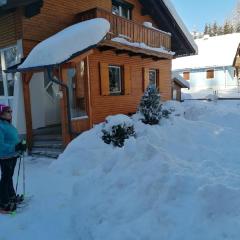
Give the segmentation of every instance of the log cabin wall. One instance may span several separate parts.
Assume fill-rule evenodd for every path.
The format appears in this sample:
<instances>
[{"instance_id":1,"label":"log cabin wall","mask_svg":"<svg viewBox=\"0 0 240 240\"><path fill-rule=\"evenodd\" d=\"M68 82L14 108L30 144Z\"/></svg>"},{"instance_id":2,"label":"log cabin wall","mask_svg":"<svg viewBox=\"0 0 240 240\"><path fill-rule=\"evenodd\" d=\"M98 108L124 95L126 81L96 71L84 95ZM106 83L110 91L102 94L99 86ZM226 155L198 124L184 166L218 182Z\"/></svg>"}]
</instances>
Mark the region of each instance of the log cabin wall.
<instances>
[{"instance_id":1,"label":"log cabin wall","mask_svg":"<svg viewBox=\"0 0 240 240\"><path fill-rule=\"evenodd\" d=\"M161 95L163 100L170 100L172 96L171 64L171 60L154 61L151 59L143 59L140 57L130 57L126 54L122 55L116 55L114 52L110 51L101 52L97 50L95 50L94 54L89 57L91 97L92 114L93 118L92 120L94 124L101 122L109 115L123 113L121 114L135 113L143 92L144 79L143 68L154 69L159 69L159 86ZM101 95L101 82L100 63L114 64L123 66L126 65L130 67L130 95L110 96L105 96Z\"/></svg>"},{"instance_id":2,"label":"log cabin wall","mask_svg":"<svg viewBox=\"0 0 240 240\"><path fill-rule=\"evenodd\" d=\"M35 45L41 41L58 32L70 25L75 24L75 15L79 13L93 8L98 7L102 8L111 12L112 2L111 0L67 0L45 0L42 8L41 9L41 13L29 19L23 17L23 41L24 55L27 56L28 54ZM142 7L138 0L128 0L128 2L134 5L132 16L132 20L141 24L146 21L149 21L154 23L152 19L149 15L142 16L141 11Z\"/></svg>"},{"instance_id":3,"label":"log cabin wall","mask_svg":"<svg viewBox=\"0 0 240 240\"><path fill-rule=\"evenodd\" d=\"M7 47L11 45L16 44L17 40L21 39L22 37L22 24L21 9L20 9L6 15L0 16L0 48L2 48Z\"/></svg>"}]
</instances>

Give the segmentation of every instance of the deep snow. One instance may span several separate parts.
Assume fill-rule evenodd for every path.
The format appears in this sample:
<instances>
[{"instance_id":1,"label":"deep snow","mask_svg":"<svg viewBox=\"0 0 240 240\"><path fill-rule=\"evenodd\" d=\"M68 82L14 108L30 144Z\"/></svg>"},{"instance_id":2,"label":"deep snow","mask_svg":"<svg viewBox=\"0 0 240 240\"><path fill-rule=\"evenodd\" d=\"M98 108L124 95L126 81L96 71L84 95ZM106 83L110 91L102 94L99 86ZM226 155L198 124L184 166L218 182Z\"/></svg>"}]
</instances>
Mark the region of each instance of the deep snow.
<instances>
[{"instance_id":1,"label":"deep snow","mask_svg":"<svg viewBox=\"0 0 240 240\"><path fill-rule=\"evenodd\" d=\"M225 239L238 240L240 233L240 207L239 203L240 193L240 149L238 145L240 138L240 101L229 101L207 102L190 101L185 103L169 102L165 105L175 110L169 120L164 118L158 126L145 125L134 118L134 122L137 138L132 137L126 141L124 148L115 148L111 145L106 145L101 139L101 132L102 124L83 134L72 142L58 160L51 164L50 160L27 160L27 187L29 195L34 195L30 206L14 217L8 216L0 216L0 239L9 240L23 239L94 240L106 239L113 240L194 240L221 240Z\"/></svg>"}]
</instances>

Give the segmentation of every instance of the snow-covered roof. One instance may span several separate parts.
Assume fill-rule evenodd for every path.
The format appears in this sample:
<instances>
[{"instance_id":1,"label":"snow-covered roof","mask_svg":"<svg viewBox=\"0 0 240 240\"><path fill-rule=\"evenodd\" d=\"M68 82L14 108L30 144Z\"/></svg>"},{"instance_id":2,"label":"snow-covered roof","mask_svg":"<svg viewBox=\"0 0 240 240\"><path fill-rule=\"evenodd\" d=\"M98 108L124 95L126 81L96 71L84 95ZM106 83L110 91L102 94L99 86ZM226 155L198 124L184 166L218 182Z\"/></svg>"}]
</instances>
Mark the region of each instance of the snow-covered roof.
<instances>
[{"instance_id":1,"label":"snow-covered roof","mask_svg":"<svg viewBox=\"0 0 240 240\"><path fill-rule=\"evenodd\" d=\"M176 10L171 1L172 0L162 0L175 20L178 25L181 29L182 31L185 35L187 39L192 46L196 53L198 52L198 48L192 36L187 28L181 18L178 14Z\"/></svg>"},{"instance_id":2,"label":"snow-covered roof","mask_svg":"<svg viewBox=\"0 0 240 240\"><path fill-rule=\"evenodd\" d=\"M172 79L179 84L184 88L186 88L190 89L190 83L187 81L180 75L176 73L172 73Z\"/></svg>"},{"instance_id":3,"label":"snow-covered roof","mask_svg":"<svg viewBox=\"0 0 240 240\"><path fill-rule=\"evenodd\" d=\"M110 23L106 19L100 18L96 18L94 19L88 20L71 26L61 31L38 44L30 53L26 59L18 68L18 70L32 69L40 67L43 67L60 64L69 60L75 56L95 46L106 36L110 29Z\"/></svg>"},{"instance_id":4,"label":"snow-covered roof","mask_svg":"<svg viewBox=\"0 0 240 240\"><path fill-rule=\"evenodd\" d=\"M165 47L154 48L149 46L142 42L130 42L125 39L121 37L117 37L110 40L116 42L117 42L122 44L134 47L136 47L149 50L158 52L166 54L174 55L176 53L171 51L170 51L164 48Z\"/></svg>"},{"instance_id":5,"label":"snow-covered roof","mask_svg":"<svg viewBox=\"0 0 240 240\"><path fill-rule=\"evenodd\" d=\"M234 33L230 34L218 36L199 39L195 41L199 49L198 54L193 56L183 57L173 60L172 68L173 70L192 69L228 66L232 66L234 59L236 55L236 52L240 43L240 33Z\"/></svg>"}]
</instances>

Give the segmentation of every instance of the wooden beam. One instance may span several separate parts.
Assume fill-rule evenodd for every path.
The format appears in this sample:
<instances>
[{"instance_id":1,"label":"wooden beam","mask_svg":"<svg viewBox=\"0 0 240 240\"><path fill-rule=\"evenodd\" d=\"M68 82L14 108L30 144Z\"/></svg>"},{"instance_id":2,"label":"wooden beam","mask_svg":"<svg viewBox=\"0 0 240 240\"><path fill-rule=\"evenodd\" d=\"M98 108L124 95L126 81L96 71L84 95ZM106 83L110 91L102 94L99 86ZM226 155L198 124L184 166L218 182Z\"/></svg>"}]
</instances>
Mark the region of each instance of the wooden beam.
<instances>
[{"instance_id":1,"label":"wooden beam","mask_svg":"<svg viewBox=\"0 0 240 240\"><path fill-rule=\"evenodd\" d=\"M130 52L127 54L131 57L137 56L141 56L141 54L132 52Z\"/></svg>"},{"instance_id":2,"label":"wooden beam","mask_svg":"<svg viewBox=\"0 0 240 240\"><path fill-rule=\"evenodd\" d=\"M32 121L31 102L30 89L29 87L30 81L32 77L33 73L29 72L26 73L23 73L22 76L24 101L25 116L26 122L26 135L28 148L31 152L33 140L32 142L33 135L32 130Z\"/></svg>"},{"instance_id":3,"label":"wooden beam","mask_svg":"<svg viewBox=\"0 0 240 240\"><path fill-rule=\"evenodd\" d=\"M117 55L126 54L130 52L126 50L125 50L115 50L115 52Z\"/></svg>"},{"instance_id":4,"label":"wooden beam","mask_svg":"<svg viewBox=\"0 0 240 240\"><path fill-rule=\"evenodd\" d=\"M109 46L101 46L97 48L100 50L98 51L102 52L112 50L116 48Z\"/></svg>"},{"instance_id":5,"label":"wooden beam","mask_svg":"<svg viewBox=\"0 0 240 240\"><path fill-rule=\"evenodd\" d=\"M83 60L88 56L94 52L94 50L92 49L84 53L79 55L68 61L68 63L78 63Z\"/></svg>"},{"instance_id":6,"label":"wooden beam","mask_svg":"<svg viewBox=\"0 0 240 240\"><path fill-rule=\"evenodd\" d=\"M61 91L63 92L63 95L60 101L61 109L61 118L62 134L64 146L66 147L67 145L71 140L71 135L69 134L68 127L68 121L67 104L67 96L65 88L61 87ZM65 84L67 84L67 69L65 68L63 69L61 69L60 78L63 82Z\"/></svg>"}]
</instances>

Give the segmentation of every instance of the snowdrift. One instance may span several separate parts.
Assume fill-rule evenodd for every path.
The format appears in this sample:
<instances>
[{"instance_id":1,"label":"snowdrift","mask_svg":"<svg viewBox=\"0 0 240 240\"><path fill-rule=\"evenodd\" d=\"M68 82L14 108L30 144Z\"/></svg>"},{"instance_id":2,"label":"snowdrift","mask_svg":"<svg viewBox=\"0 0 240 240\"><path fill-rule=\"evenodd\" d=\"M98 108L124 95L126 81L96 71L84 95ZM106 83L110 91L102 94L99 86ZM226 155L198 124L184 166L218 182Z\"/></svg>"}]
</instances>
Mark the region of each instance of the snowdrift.
<instances>
[{"instance_id":1,"label":"snowdrift","mask_svg":"<svg viewBox=\"0 0 240 240\"><path fill-rule=\"evenodd\" d=\"M197 102L182 103L168 102L168 108L175 109L170 118L162 120L160 124L154 126L146 125L137 120L137 115L133 119L137 138L131 137L126 140L123 148L118 148L105 144L101 138L102 124L97 125L91 130L81 135L72 142L58 160L46 168L46 164L28 162L29 190L35 197L30 206L14 218L10 217L0 216L0 238L8 240L22 239L95 240L160 240L238 240L240 233L240 163L239 159L240 151L239 145L240 139L240 101Z\"/></svg>"},{"instance_id":2,"label":"snowdrift","mask_svg":"<svg viewBox=\"0 0 240 240\"><path fill-rule=\"evenodd\" d=\"M209 103L183 104L170 102L168 107L176 108L169 120L163 120L160 125L154 126L146 125L139 121L135 120L135 129L138 137L128 139L123 148L114 148L113 146L104 144L101 138L101 124L82 135L71 143L57 163L52 167L63 176L64 181L77 176L76 180L72 187L72 194L71 205L74 210L72 216L74 232L81 239L87 240L93 239L97 240L108 239L120 240L131 239L159 239L163 240L190 239L198 240L207 239L238 239L240 232L240 208L239 204L240 192L240 163L238 159L240 151L237 145L240 139L240 122L239 105L234 103Z\"/></svg>"}]
</instances>

